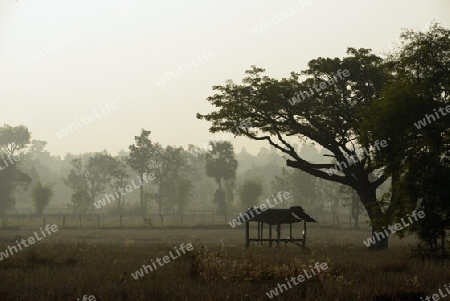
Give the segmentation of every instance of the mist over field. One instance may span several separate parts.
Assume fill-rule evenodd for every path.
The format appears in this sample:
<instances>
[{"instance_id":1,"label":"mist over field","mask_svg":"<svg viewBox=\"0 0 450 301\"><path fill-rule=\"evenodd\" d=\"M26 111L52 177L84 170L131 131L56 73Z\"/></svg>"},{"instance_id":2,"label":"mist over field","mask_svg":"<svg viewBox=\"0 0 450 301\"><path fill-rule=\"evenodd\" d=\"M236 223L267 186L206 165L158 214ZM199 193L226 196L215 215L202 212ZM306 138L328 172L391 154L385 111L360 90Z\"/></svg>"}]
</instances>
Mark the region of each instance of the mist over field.
<instances>
[{"instance_id":1,"label":"mist over field","mask_svg":"<svg viewBox=\"0 0 450 301\"><path fill-rule=\"evenodd\" d=\"M450 300L450 285L450 4L446 1L346 1L316 0L207 2L199 0L185 2L142 0L55 1L0 0L0 241L0 300L337 300Z\"/></svg>"}]
</instances>

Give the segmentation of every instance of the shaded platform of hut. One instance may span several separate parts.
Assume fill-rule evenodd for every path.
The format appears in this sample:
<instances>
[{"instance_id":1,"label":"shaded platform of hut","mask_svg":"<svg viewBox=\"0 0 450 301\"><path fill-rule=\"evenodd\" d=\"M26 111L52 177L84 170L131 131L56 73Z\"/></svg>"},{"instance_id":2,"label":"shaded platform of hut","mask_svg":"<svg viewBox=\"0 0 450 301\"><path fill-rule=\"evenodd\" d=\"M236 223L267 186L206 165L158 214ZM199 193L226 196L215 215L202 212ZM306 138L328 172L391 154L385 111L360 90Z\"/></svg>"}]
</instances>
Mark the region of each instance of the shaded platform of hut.
<instances>
[{"instance_id":1,"label":"shaded platform of hut","mask_svg":"<svg viewBox=\"0 0 450 301\"><path fill-rule=\"evenodd\" d=\"M260 242L262 246L263 242L269 242L269 246L272 247L273 242L276 242L278 248L280 243L280 242L296 244L305 248L306 244L306 222L318 222L306 213L302 207L298 206L294 206L287 209L268 209L263 211L258 208L252 208L248 210L238 218L243 219L246 223L246 247L249 247L250 242ZM292 224L303 222L303 229L302 238L293 239ZM250 238L250 222L256 222L258 226L258 238ZM281 224L290 224L289 238L281 239ZM264 224L269 224L269 234L268 238L263 238L263 232ZM276 226L276 238L272 238L272 226Z\"/></svg>"}]
</instances>

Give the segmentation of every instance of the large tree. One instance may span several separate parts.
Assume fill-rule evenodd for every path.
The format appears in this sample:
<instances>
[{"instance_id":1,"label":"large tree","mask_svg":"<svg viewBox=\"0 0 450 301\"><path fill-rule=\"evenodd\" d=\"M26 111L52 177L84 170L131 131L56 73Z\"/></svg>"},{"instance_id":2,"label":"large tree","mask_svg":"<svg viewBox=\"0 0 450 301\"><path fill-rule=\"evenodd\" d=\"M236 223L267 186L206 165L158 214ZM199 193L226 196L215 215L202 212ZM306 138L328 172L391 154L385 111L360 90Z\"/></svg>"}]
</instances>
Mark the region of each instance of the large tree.
<instances>
[{"instance_id":1,"label":"large tree","mask_svg":"<svg viewBox=\"0 0 450 301\"><path fill-rule=\"evenodd\" d=\"M388 179L389 175L383 171L383 166L372 160L375 152L374 141L361 143L357 140L361 134L360 124L362 117L359 112L378 98L385 79L381 58L373 54L370 50L349 48L347 52L348 56L342 59L336 58L319 58L308 62L308 69L300 73L292 72L290 77L279 80L263 75L265 70L254 66L246 71L247 75L240 86L229 79L226 84L212 87L218 93L208 97L208 101L220 110L205 115L197 114L197 118L212 121L211 132L226 131L230 132L241 120L251 120L253 128L243 130L240 134L254 140L264 140L290 157L286 160L287 166L300 169L316 177L350 186L358 193L372 223L372 232L382 231L382 224L379 220L383 213L383 209L376 196L376 188ZM329 156L339 162L347 163L350 157L359 156L360 160L351 164L336 174L328 174L325 169L333 167L333 163L316 163L305 160L293 146L294 138L304 142L319 144L330 152ZM302 91L311 92L314 87L314 93L294 104L287 101ZM387 248L387 238L376 243L372 248ZM338 71L342 74L345 69L351 74L347 77L343 76L339 80L335 77ZM373 173L377 176L373 181L369 180L369 175ZM361 154L362 147L368 150ZM302 80L302 76L307 78Z\"/></svg>"}]
</instances>

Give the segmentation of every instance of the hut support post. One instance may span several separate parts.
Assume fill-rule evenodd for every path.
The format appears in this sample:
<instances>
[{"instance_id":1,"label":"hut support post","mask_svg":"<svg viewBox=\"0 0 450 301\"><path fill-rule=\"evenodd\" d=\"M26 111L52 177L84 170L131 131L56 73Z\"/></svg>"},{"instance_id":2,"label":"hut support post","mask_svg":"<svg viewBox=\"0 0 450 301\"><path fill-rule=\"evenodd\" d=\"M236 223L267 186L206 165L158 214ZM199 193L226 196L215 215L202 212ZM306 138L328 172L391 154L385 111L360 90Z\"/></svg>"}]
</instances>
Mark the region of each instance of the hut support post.
<instances>
[{"instance_id":1,"label":"hut support post","mask_svg":"<svg viewBox=\"0 0 450 301\"><path fill-rule=\"evenodd\" d=\"M289 237L291 241L293 239L292 234L292 223L290 223L290 230Z\"/></svg>"},{"instance_id":2,"label":"hut support post","mask_svg":"<svg viewBox=\"0 0 450 301\"><path fill-rule=\"evenodd\" d=\"M281 230L281 226L279 223L277 226L277 248L279 247L281 232L280 234Z\"/></svg>"},{"instance_id":3,"label":"hut support post","mask_svg":"<svg viewBox=\"0 0 450 301\"><path fill-rule=\"evenodd\" d=\"M258 238L259 241L260 237L260 222L257 222L258 234L257 238Z\"/></svg>"},{"instance_id":4,"label":"hut support post","mask_svg":"<svg viewBox=\"0 0 450 301\"><path fill-rule=\"evenodd\" d=\"M261 223L261 237L260 235L261 240L260 243L262 247L263 244L263 224L265 223Z\"/></svg>"},{"instance_id":5,"label":"hut support post","mask_svg":"<svg viewBox=\"0 0 450 301\"><path fill-rule=\"evenodd\" d=\"M306 220L304 220L303 231L302 244L302 248L304 249L306 245Z\"/></svg>"},{"instance_id":6,"label":"hut support post","mask_svg":"<svg viewBox=\"0 0 450 301\"><path fill-rule=\"evenodd\" d=\"M269 240L270 238L269 243L269 247L272 247L272 226L270 223L269 228Z\"/></svg>"},{"instance_id":7,"label":"hut support post","mask_svg":"<svg viewBox=\"0 0 450 301\"><path fill-rule=\"evenodd\" d=\"M250 244L249 235L249 223L250 222L246 221L246 248L248 248Z\"/></svg>"}]
</instances>

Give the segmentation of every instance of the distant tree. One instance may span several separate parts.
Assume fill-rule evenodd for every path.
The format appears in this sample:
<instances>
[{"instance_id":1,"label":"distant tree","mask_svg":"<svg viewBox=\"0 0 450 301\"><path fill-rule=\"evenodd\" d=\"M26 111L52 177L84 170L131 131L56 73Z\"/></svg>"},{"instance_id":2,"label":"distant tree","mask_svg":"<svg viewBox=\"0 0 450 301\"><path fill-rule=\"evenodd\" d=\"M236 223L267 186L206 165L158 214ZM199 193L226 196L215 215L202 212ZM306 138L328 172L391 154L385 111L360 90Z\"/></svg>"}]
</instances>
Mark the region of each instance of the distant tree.
<instances>
[{"instance_id":1,"label":"distant tree","mask_svg":"<svg viewBox=\"0 0 450 301\"><path fill-rule=\"evenodd\" d=\"M358 195L354 190L347 186L341 185L339 189L339 193L341 193L344 206L348 206L350 210L350 215L352 219L353 217L354 223L354 228L356 229L360 229L359 224L359 217L364 211L364 207L363 207Z\"/></svg>"},{"instance_id":2,"label":"distant tree","mask_svg":"<svg viewBox=\"0 0 450 301\"><path fill-rule=\"evenodd\" d=\"M119 189L125 190L125 188L128 184L128 181L129 175L127 171L127 167L128 157L116 157L111 169L111 174L112 180L110 183L110 187L114 190L119 191ZM116 201L117 207L117 212L122 213L125 201L125 197L122 193L118 193L119 197Z\"/></svg>"},{"instance_id":3,"label":"distant tree","mask_svg":"<svg viewBox=\"0 0 450 301\"><path fill-rule=\"evenodd\" d=\"M15 201L14 192L17 187L22 187L25 191L32 179L26 174L20 171L17 164L13 164L0 170L0 216L3 216L6 210L11 209L15 205ZM7 160L6 154L3 158L3 160Z\"/></svg>"},{"instance_id":4,"label":"distant tree","mask_svg":"<svg viewBox=\"0 0 450 301\"><path fill-rule=\"evenodd\" d=\"M171 146L167 146L165 149L161 148L157 153L157 161L158 169L156 169L156 175L159 195L157 203L159 204L160 212L164 208L173 210L176 205L181 205L178 203L184 200L179 198L178 185L184 181L181 179L182 175L186 173L187 161L182 148ZM181 206L183 209L184 205Z\"/></svg>"},{"instance_id":5,"label":"distant tree","mask_svg":"<svg viewBox=\"0 0 450 301\"><path fill-rule=\"evenodd\" d=\"M143 214L146 215L147 209L147 202L144 195L144 174L149 173L154 166L156 153L155 148L149 138L150 132L142 128L140 136L135 136L135 144L130 145L129 148L130 151L129 158L127 162L130 167L137 173L139 177L141 182L143 183L140 187L140 204Z\"/></svg>"},{"instance_id":6,"label":"distant tree","mask_svg":"<svg viewBox=\"0 0 450 301\"><path fill-rule=\"evenodd\" d=\"M234 156L233 147L231 143L227 141L220 141L215 143L210 142L211 147L212 145L212 150L206 154L205 158L205 162L206 172L207 176L214 178L218 185L218 191L221 192L216 192L214 200L217 203L220 214L221 213L225 212L225 194L222 189L222 180L226 180L230 179L235 178L236 174L237 165L237 161Z\"/></svg>"},{"instance_id":7,"label":"distant tree","mask_svg":"<svg viewBox=\"0 0 450 301\"><path fill-rule=\"evenodd\" d=\"M73 203L67 206L71 207L74 212L80 213L84 213L90 208L91 202L90 204L91 198L88 192L85 188L81 187L76 187L72 193L71 196L71 203Z\"/></svg>"},{"instance_id":8,"label":"distant tree","mask_svg":"<svg viewBox=\"0 0 450 301\"><path fill-rule=\"evenodd\" d=\"M177 183L176 188L176 194L175 198L176 204L178 207L180 213L184 212L189 202L192 198L193 194L193 185L192 181L188 178L187 177L179 176L176 182Z\"/></svg>"},{"instance_id":9,"label":"distant tree","mask_svg":"<svg viewBox=\"0 0 450 301\"><path fill-rule=\"evenodd\" d=\"M51 185L44 185L39 181L38 181L32 191L32 199L37 211L37 215L42 215L43 211L50 201L53 196L53 189Z\"/></svg>"},{"instance_id":10,"label":"distant tree","mask_svg":"<svg viewBox=\"0 0 450 301\"><path fill-rule=\"evenodd\" d=\"M319 178L315 178L315 187L316 199L317 203L316 210L317 214L323 214L325 204L329 203L330 207L330 211L332 218L333 225L337 225L337 211L339 207L340 203L338 192L340 185L336 185L335 183L323 180Z\"/></svg>"},{"instance_id":11,"label":"distant tree","mask_svg":"<svg viewBox=\"0 0 450 301\"><path fill-rule=\"evenodd\" d=\"M220 188L218 188L215 192L213 200L213 202L217 207L217 212L220 213L225 213L226 211L226 200L225 193L224 189Z\"/></svg>"},{"instance_id":12,"label":"distant tree","mask_svg":"<svg viewBox=\"0 0 450 301\"><path fill-rule=\"evenodd\" d=\"M292 197L292 203L308 208L312 208L316 207L314 203L316 202L317 194L316 196L315 185L316 179L308 174L297 169L288 169L283 167L280 175L275 176L271 183L273 191L284 191L289 192Z\"/></svg>"},{"instance_id":13,"label":"distant tree","mask_svg":"<svg viewBox=\"0 0 450 301\"><path fill-rule=\"evenodd\" d=\"M116 164L114 158L107 154L95 153L92 157L91 156L85 164L81 158L76 158L70 161L72 168L68 176L64 181L65 184L73 189L73 193L77 195L75 198L77 203L81 200L86 201L85 196L86 191L89 195L89 204L85 204L87 208L91 208L97 196L105 191L106 187L110 182L112 177L112 173ZM80 196L84 196L81 199Z\"/></svg>"},{"instance_id":14,"label":"distant tree","mask_svg":"<svg viewBox=\"0 0 450 301\"><path fill-rule=\"evenodd\" d=\"M4 127L0 127L0 147L7 155L13 156L19 151L27 146L30 142L31 135L27 127L23 125L15 126L15 127L5 124L4 123Z\"/></svg>"},{"instance_id":15,"label":"distant tree","mask_svg":"<svg viewBox=\"0 0 450 301\"><path fill-rule=\"evenodd\" d=\"M29 151L30 154L38 154L44 152L45 152L45 148L48 143L46 141L40 140L35 140L35 139L31 141L31 143Z\"/></svg>"},{"instance_id":16,"label":"distant tree","mask_svg":"<svg viewBox=\"0 0 450 301\"><path fill-rule=\"evenodd\" d=\"M249 207L256 206L258 205L258 201L261 196L263 189L262 185L260 181L256 179L248 179L246 180L245 180L240 189L240 196L241 204L243 205L243 209L247 209Z\"/></svg>"},{"instance_id":17,"label":"distant tree","mask_svg":"<svg viewBox=\"0 0 450 301\"><path fill-rule=\"evenodd\" d=\"M224 187L223 189L225 193L225 202L228 206L229 205L233 204L236 191L236 180L235 178L231 178L231 179L224 181Z\"/></svg>"},{"instance_id":18,"label":"distant tree","mask_svg":"<svg viewBox=\"0 0 450 301\"><path fill-rule=\"evenodd\" d=\"M189 169L190 177L193 183L193 198L198 201L200 194L200 187L201 182L205 179L205 154L201 154L197 156L193 156L191 153L187 154ZM196 147L189 143L188 149L190 153Z\"/></svg>"}]
</instances>

